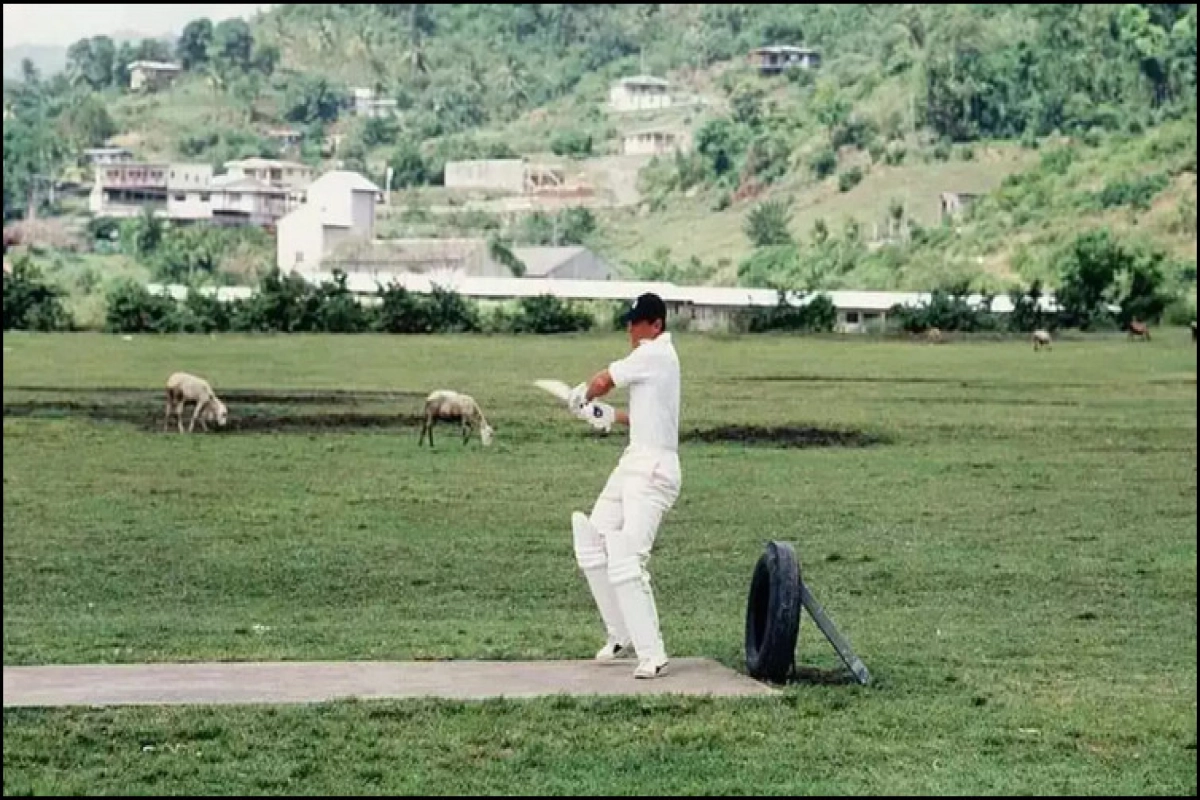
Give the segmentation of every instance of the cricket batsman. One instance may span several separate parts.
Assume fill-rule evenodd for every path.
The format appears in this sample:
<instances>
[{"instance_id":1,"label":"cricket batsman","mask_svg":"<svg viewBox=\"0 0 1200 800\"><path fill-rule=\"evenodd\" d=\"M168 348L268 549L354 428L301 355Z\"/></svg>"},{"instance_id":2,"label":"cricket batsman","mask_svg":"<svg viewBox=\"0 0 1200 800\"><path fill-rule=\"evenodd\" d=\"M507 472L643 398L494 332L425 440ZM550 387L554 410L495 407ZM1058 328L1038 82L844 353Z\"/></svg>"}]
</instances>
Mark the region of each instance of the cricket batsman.
<instances>
[{"instance_id":1,"label":"cricket batsman","mask_svg":"<svg viewBox=\"0 0 1200 800\"><path fill-rule=\"evenodd\" d=\"M677 499L681 485L678 439L680 403L680 364L669 333L665 332L666 307L659 295L648 293L639 296L622 318L628 330L632 351L572 390L567 401L570 411L599 429L609 430L615 421L629 426L629 443L588 516L576 511L572 515L574 547L578 564L585 575L607 631L607 643L596 655L596 661L607 662L638 655L634 678L653 679L667 674L668 660L661 633L647 565L661 519ZM617 387L629 389L629 413L595 401Z\"/></svg>"}]
</instances>

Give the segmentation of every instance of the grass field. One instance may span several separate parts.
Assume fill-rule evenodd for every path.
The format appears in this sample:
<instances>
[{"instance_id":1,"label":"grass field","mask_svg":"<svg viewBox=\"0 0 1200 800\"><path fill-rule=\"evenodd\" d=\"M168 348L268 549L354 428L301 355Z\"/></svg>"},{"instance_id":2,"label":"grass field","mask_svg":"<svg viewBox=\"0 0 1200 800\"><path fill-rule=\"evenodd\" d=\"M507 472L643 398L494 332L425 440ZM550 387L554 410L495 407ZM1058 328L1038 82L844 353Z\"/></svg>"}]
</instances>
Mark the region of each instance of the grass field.
<instances>
[{"instance_id":1,"label":"grass field","mask_svg":"<svg viewBox=\"0 0 1200 800\"><path fill-rule=\"evenodd\" d=\"M1067 341L1036 355L1025 342L946 344L787 338L679 338L684 371L683 495L661 530L651 566L670 653L714 658L741 670L744 606L753 564L769 538L796 544L805 578L877 679L868 689L836 682L837 657L807 618L801 625L799 660L807 675L776 698L748 700L660 699L451 702L348 702L304 707L5 710L4 793L895 793L1180 794L1196 792L1196 354L1184 331L1164 330L1148 345L1116 338ZM4 335L4 663L8 665L257 659L585 658L603 637L571 550L569 512L588 508L620 453L621 437L599 438L528 385L539 376L579 380L626 348L620 336L529 338L52 336ZM231 428L216 435L160 434L162 382L177 367L209 376L231 407ZM424 393L443 386L474 393L498 431L490 450L439 428L435 451L418 450L415 419Z\"/></svg>"}]
</instances>

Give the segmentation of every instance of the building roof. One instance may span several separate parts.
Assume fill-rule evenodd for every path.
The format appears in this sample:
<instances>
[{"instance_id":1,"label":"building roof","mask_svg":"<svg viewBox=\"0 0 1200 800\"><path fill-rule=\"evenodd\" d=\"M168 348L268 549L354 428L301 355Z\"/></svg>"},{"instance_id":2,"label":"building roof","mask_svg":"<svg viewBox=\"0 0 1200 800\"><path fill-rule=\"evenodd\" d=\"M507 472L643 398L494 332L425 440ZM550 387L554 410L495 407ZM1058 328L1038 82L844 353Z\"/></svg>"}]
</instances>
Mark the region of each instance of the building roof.
<instances>
[{"instance_id":1,"label":"building roof","mask_svg":"<svg viewBox=\"0 0 1200 800\"><path fill-rule=\"evenodd\" d=\"M334 170L325 173L318 177L309 187L310 192L314 189L321 191L327 191L368 192L379 193L383 191L371 181L357 172L342 170Z\"/></svg>"},{"instance_id":2,"label":"building roof","mask_svg":"<svg viewBox=\"0 0 1200 800\"><path fill-rule=\"evenodd\" d=\"M236 168L249 169L277 168L284 169L305 169L311 171L311 167L298 162L257 157L245 158L247 159L232 160L224 163L224 169Z\"/></svg>"},{"instance_id":3,"label":"building roof","mask_svg":"<svg viewBox=\"0 0 1200 800\"><path fill-rule=\"evenodd\" d=\"M819 51L813 48L788 45L770 45L756 48L750 52L755 53L785 54L809 54L807 55L819 54Z\"/></svg>"},{"instance_id":4,"label":"building roof","mask_svg":"<svg viewBox=\"0 0 1200 800\"><path fill-rule=\"evenodd\" d=\"M580 255L588 252L587 248L580 246L566 246L564 247L516 247L512 249L513 255L525 264L527 277L539 277L548 275L571 260Z\"/></svg>"},{"instance_id":5,"label":"building roof","mask_svg":"<svg viewBox=\"0 0 1200 800\"><path fill-rule=\"evenodd\" d=\"M621 78L618 82L623 85L649 85L665 87L670 86L669 81L657 77L646 75L638 75Z\"/></svg>"},{"instance_id":6,"label":"building roof","mask_svg":"<svg viewBox=\"0 0 1200 800\"><path fill-rule=\"evenodd\" d=\"M83 151L86 155L121 154L132 154L132 151L123 147L117 147L106 147L88 148Z\"/></svg>"},{"instance_id":7,"label":"building roof","mask_svg":"<svg viewBox=\"0 0 1200 800\"><path fill-rule=\"evenodd\" d=\"M212 178L207 187L203 187L204 190L217 190L225 192L236 192L270 194L283 195L287 193L286 189L274 186L253 178L244 178L228 175L221 175Z\"/></svg>"},{"instance_id":8,"label":"building roof","mask_svg":"<svg viewBox=\"0 0 1200 800\"><path fill-rule=\"evenodd\" d=\"M138 60L128 64L127 69L131 70L137 68L161 71L179 71L183 68L179 64L146 60Z\"/></svg>"}]
</instances>

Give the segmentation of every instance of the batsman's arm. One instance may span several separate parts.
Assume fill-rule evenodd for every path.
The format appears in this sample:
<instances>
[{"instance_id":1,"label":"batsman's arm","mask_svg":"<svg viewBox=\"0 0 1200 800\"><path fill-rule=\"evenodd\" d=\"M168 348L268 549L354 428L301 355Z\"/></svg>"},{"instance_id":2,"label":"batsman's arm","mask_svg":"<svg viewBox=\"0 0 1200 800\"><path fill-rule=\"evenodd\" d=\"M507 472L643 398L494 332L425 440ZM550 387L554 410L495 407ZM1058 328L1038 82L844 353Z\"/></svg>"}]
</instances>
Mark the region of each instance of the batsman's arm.
<instances>
[{"instance_id":1,"label":"batsman's arm","mask_svg":"<svg viewBox=\"0 0 1200 800\"><path fill-rule=\"evenodd\" d=\"M609 370L605 369L596 374L588 383L586 397L588 402L608 394L615 386ZM629 426L629 417L626 411L619 409L614 409L616 422L626 426Z\"/></svg>"},{"instance_id":2,"label":"batsman's arm","mask_svg":"<svg viewBox=\"0 0 1200 800\"><path fill-rule=\"evenodd\" d=\"M604 369L592 377L587 386L586 399L589 402L599 397L606 395L614 388L615 384L611 375L608 369Z\"/></svg>"}]
</instances>

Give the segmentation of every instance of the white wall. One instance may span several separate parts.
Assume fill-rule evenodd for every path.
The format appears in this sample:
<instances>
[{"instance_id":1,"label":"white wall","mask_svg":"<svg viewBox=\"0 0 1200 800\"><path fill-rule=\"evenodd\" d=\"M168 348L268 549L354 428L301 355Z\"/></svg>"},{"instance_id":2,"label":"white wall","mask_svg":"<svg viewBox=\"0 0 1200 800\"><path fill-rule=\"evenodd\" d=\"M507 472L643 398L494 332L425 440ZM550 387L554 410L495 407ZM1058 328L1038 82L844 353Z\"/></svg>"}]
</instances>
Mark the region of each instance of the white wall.
<instances>
[{"instance_id":1,"label":"white wall","mask_svg":"<svg viewBox=\"0 0 1200 800\"><path fill-rule=\"evenodd\" d=\"M616 83L610 89L609 105L612 109L618 111L634 111L670 108L672 99L668 87L652 86L646 86L635 84Z\"/></svg>"},{"instance_id":2,"label":"white wall","mask_svg":"<svg viewBox=\"0 0 1200 800\"><path fill-rule=\"evenodd\" d=\"M375 223L375 214L376 200L373 192L353 191L351 215L352 225L352 232L354 236L363 238L369 241L374 239Z\"/></svg>"},{"instance_id":3,"label":"white wall","mask_svg":"<svg viewBox=\"0 0 1200 800\"><path fill-rule=\"evenodd\" d=\"M494 160L454 161L445 163L444 182L446 188L490 190L506 191L515 194L523 194L526 168L524 161L517 159L498 159Z\"/></svg>"},{"instance_id":4,"label":"white wall","mask_svg":"<svg viewBox=\"0 0 1200 800\"><path fill-rule=\"evenodd\" d=\"M213 197L212 193L195 190L185 191L181 189L176 189L168 192L167 212L168 218L183 220L197 220L210 219L212 215Z\"/></svg>"},{"instance_id":5,"label":"white wall","mask_svg":"<svg viewBox=\"0 0 1200 800\"><path fill-rule=\"evenodd\" d=\"M302 272L314 271L320 266L324 245L324 231L318 211L312 205L299 208L280 219L277 228L277 266L285 273L295 269Z\"/></svg>"}]
</instances>

